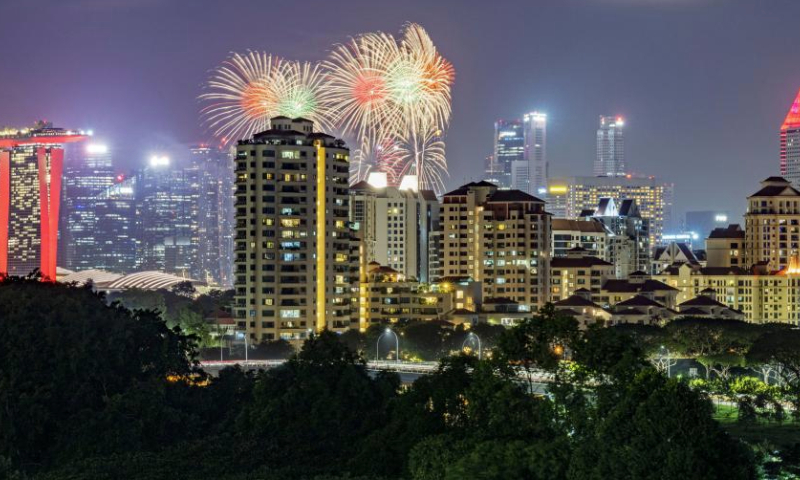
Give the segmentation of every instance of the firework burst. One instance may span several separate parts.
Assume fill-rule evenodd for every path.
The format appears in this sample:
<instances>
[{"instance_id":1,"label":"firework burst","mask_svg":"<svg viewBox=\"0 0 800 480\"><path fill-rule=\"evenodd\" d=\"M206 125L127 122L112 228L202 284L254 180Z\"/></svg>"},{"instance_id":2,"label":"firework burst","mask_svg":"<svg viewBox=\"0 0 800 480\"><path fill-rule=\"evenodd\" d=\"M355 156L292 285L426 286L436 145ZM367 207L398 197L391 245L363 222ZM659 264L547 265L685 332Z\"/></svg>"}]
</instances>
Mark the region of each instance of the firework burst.
<instances>
[{"instance_id":1,"label":"firework burst","mask_svg":"<svg viewBox=\"0 0 800 480\"><path fill-rule=\"evenodd\" d=\"M331 112L327 107L331 103L325 100L326 91L324 77L319 66L310 64L284 60L265 53L249 52L245 55L234 54L215 70L207 84L208 91L200 96L200 100L210 102L201 112L206 123L213 132L224 141L242 139L269 128L269 118L282 115L294 118L303 117L313 121L323 129L333 128Z\"/></svg>"},{"instance_id":2,"label":"firework burst","mask_svg":"<svg viewBox=\"0 0 800 480\"><path fill-rule=\"evenodd\" d=\"M354 146L351 165L351 182L363 180L371 170L386 172L391 185L398 185L403 174L417 175L419 187L442 193L447 169L442 138L451 117L451 88L454 77L453 66L440 55L426 31L418 24L406 24L399 41L391 35L380 33L364 34L334 48L327 60L319 65L282 60L264 53L249 52L245 55L234 54L214 72L207 85L209 91L199 97L210 104L202 110L206 123L223 141L248 137L269 127L269 118L281 115L292 118L303 117L313 121L319 130L343 135Z\"/></svg>"}]
</instances>

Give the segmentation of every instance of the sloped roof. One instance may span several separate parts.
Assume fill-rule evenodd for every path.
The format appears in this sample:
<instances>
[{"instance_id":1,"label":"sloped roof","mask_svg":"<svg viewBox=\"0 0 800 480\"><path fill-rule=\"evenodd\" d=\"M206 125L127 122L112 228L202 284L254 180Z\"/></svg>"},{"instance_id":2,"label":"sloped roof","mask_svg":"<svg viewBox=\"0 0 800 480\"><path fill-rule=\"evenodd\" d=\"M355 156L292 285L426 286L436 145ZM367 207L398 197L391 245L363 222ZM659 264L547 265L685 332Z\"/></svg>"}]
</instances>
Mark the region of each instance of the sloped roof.
<instances>
[{"instance_id":1,"label":"sloped roof","mask_svg":"<svg viewBox=\"0 0 800 480\"><path fill-rule=\"evenodd\" d=\"M672 291L676 291L678 290L658 280L648 279L643 282L639 283L630 282L629 280L619 279L609 279L602 285L602 290L612 293L623 293L646 292Z\"/></svg>"},{"instance_id":2,"label":"sloped roof","mask_svg":"<svg viewBox=\"0 0 800 480\"><path fill-rule=\"evenodd\" d=\"M180 283L188 281L196 285L201 285L205 283L203 282L157 271L144 271L122 276L113 281L102 284L102 289L115 290L128 289L135 288L147 290L155 290L167 288Z\"/></svg>"},{"instance_id":3,"label":"sloped roof","mask_svg":"<svg viewBox=\"0 0 800 480\"><path fill-rule=\"evenodd\" d=\"M550 264L551 268L573 268L599 266L613 266L613 264L596 257L588 256L584 257L555 257L551 259Z\"/></svg>"},{"instance_id":4,"label":"sloped roof","mask_svg":"<svg viewBox=\"0 0 800 480\"><path fill-rule=\"evenodd\" d=\"M444 196L462 196L467 195L468 191L470 187L497 187L496 185L487 181L482 181L478 182L471 182L467 184L463 185L455 190L444 194Z\"/></svg>"},{"instance_id":5,"label":"sloped roof","mask_svg":"<svg viewBox=\"0 0 800 480\"><path fill-rule=\"evenodd\" d=\"M581 296L577 295L572 295L572 296L554 303L554 307L588 307L601 308L599 305Z\"/></svg>"},{"instance_id":6,"label":"sloped roof","mask_svg":"<svg viewBox=\"0 0 800 480\"><path fill-rule=\"evenodd\" d=\"M731 224L726 227L722 228L717 228L713 229L708 238L715 239L745 239L745 232L739 224Z\"/></svg>"},{"instance_id":7,"label":"sloped roof","mask_svg":"<svg viewBox=\"0 0 800 480\"><path fill-rule=\"evenodd\" d=\"M665 306L649 298L639 295L627 300L618 303L613 307L656 307L663 308Z\"/></svg>"},{"instance_id":8,"label":"sloped roof","mask_svg":"<svg viewBox=\"0 0 800 480\"><path fill-rule=\"evenodd\" d=\"M604 225L598 221L593 221L575 220L559 218L554 218L551 223L553 231L565 230L570 231L578 231L588 233L603 233L606 231Z\"/></svg>"},{"instance_id":9,"label":"sloped roof","mask_svg":"<svg viewBox=\"0 0 800 480\"><path fill-rule=\"evenodd\" d=\"M701 307L705 306L707 307L716 306L721 307L728 308L726 305L708 296L703 295L699 295L692 299L679 304L679 308L683 311L683 307Z\"/></svg>"},{"instance_id":10,"label":"sloped roof","mask_svg":"<svg viewBox=\"0 0 800 480\"><path fill-rule=\"evenodd\" d=\"M511 202L531 202L544 203L544 201L534 196L518 190L497 190L487 198L487 203L491 203L496 202L500 203Z\"/></svg>"}]
</instances>

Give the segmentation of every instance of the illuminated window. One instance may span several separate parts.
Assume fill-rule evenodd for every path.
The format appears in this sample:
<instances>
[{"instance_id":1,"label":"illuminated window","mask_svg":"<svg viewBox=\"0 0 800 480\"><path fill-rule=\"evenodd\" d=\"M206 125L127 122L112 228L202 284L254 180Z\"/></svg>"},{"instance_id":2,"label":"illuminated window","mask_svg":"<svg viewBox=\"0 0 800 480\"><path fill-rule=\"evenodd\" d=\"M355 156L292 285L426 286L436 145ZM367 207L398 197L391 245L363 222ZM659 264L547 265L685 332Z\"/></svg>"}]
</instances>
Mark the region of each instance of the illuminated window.
<instances>
[{"instance_id":1,"label":"illuminated window","mask_svg":"<svg viewBox=\"0 0 800 480\"><path fill-rule=\"evenodd\" d=\"M280 317L283 318L300 318L300 310L298 309L285 309L280 311Z\"/></svg>"},{"instance_id":2,"label":"illuminated window","mask_svg":"<svg viewBox=\"0 0 800 480\"><path fill-rule=\"evenodd\" d=\"M300 224L300 219L281 219L279 224L283 227L298 227Z\"/></svg>"}]
</instances>

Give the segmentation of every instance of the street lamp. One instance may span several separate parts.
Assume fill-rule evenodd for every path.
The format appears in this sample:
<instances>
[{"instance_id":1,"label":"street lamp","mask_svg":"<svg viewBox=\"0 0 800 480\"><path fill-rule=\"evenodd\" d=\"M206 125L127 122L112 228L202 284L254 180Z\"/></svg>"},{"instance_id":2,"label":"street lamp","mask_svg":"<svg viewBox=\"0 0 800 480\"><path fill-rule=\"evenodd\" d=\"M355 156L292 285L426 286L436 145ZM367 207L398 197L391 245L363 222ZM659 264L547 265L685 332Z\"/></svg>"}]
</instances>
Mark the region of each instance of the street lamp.
<instances>
[{"instance_id":1,"label":"street lamp","mask_svg":"<svg viewBox=\"0 0 800 480\"><path fill-rule=\"evenodd\" d=\"M245 364L249 363L248 362L248 341L246 333L238 332L237 331L237 336L238 338L242 338L244 339L245 347Z\"/></svg>"},{"instance_id":2,"label":"street lamp","mask_svg":"<svg viewBox=\"0 0 800 480\"><path fill-rule=\"evenodd\" d=\"M396 342L396 360L399 364L400 360L399 339L398 335L394 331L389 328L385 328L387 329L378 337L376 344L376 362L379 358L379 345L382 338L386 335L390 334L390 333L394 335Z\"/></svg>"},{"instance_id":3,"label":"street lamp","mask_svg":"<svg viewBox=\"0 0 800 480\"><path fill-rule=\"evenodd\" d=\"M478 347L478 357L480 361L482 358L482 348L481 341L478 335L472 332L470 332L462 344L461 350L462 348L462 352L469 341L476 340Z\"/></svg>"}]
</instances>

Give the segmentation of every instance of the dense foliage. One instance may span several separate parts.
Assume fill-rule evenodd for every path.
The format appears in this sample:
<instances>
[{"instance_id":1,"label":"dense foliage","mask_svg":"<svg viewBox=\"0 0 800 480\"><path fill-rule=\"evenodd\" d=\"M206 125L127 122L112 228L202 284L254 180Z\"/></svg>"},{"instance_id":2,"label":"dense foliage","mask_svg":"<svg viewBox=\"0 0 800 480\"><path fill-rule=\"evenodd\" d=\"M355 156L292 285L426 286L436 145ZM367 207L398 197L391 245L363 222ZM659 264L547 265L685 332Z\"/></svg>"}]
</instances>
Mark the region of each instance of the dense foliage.
<instances>
[{"instance_id":1,"label":"dense foliage","mask_svg":"<svg viewBox=\"0 0 800 480\"><path fill-rule=\"evenodd\" d=\"M0 475L39 479L200 478L248 479L509 479L694 478L734 480L756 478L756 463L748 446L726 434L712 418L711 405L702 392L652 369L642 346L618 329L578 330L574 322L549 309L516 327L498 333L493 357L479 361L474 355L443 358L436 372L403 389L396 374L370 374L361 355L347 345L364 341L357 335L340 336L327 332L312 338L282 366L252 375L237 368L223 370L218 378L206 379L191 363L196 351L194 339L168 327L153 311L129 311L85 289L25 281L5 281L0 288Z\"/></svg>"}]
</instances>

